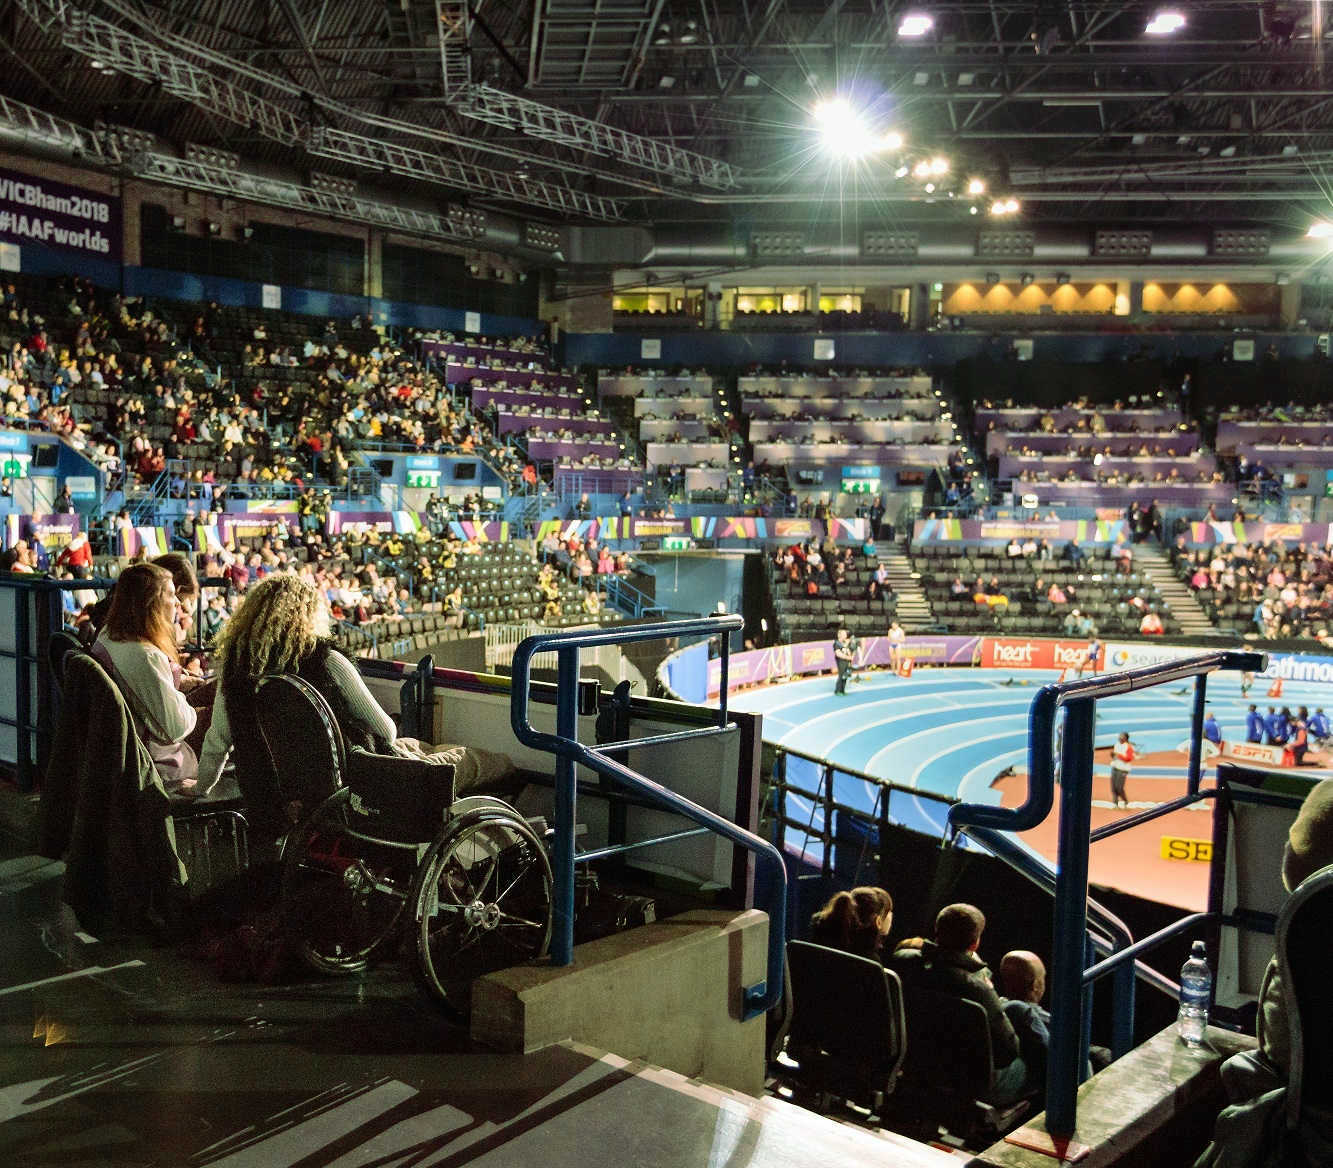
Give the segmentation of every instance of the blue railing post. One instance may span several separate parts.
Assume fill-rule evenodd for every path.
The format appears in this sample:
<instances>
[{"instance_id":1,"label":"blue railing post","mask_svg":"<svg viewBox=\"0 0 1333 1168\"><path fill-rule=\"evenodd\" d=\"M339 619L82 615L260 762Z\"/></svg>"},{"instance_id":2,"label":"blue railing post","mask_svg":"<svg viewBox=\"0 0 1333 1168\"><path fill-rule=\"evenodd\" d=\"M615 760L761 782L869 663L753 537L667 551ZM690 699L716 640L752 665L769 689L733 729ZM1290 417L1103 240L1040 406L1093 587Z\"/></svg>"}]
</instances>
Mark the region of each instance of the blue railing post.
<instances>
[{"instance_id":1,"label":"blue railing post","mask_svg":"<svg viewBox=\"0 0 1333 1168\"><path fill-rule=\"evenodd\" d=\"M1085 966L1088 868L1095 719L1095 701L1089 697L1067 702L1062 758L1058 856L1061 860L1056 880L1051 981L1052 993L1050 1042L1047 1081L1047 1128L1053 1135L1066 1136L1073 1134L1076 1111L1076 1093L1088 1055L1084 1045L1082 976Z\"/></svg>"},{"instance_id":2,"label":"blue railing post","mask_svg":"<svg viewBox=\"0 0 1333 1168\"><path fill-rule=\"evenodd\" d=\"M31 652L32 637L30 604L35 593L31 588L14 591L16 652L15 657L16 776L20 792L30 792L34 785L34 771L31 742L32 702L30 662L35 659Z\"/></svg>"},{"instance_id":3,"label":"blue railing post","mask_svg":"<svg viewBox=\"0 0 1333 1168\"><path fill-rule=\"evenodd\" d=\"M1137 990L1135 966L1132 962L1124 962L1117 966L1112 975L1112 992L1113 1008L1111 1049L1114 1058L1118 1059L1133 1049Z\"/></svg>"},{"instance_id":4,"label":"blue railing post","mask_svg":"<svg viewBox=\"0 0 1333 1168\"><path fill-rule=\"evenodd\" d=\"M1203 767L1202 750L1206 695L1207 674L1200 674L1196 677L1193 699L1190 751L1187 780L1188 795L1197 795L1200 787Z\"/></svg>"},{"instance_id":5,"label":"blue railing post","mask_svg":"<svg viewBox=\"0 0 1333 1168\"><path fill-rule=\"evenodd\" d=\"M675 814L685 818L754 854L756 865L764 870L769 926L765 980L741 987L740 1019L744 1021L770 1010L783 999L785 979L784 968L787 912L787 878L782 854L771 844L732 821L689 800L609 756L630 746L640 749L727 734L725 691L720 696L720 725L651 736L590 747L577 741L578 652L581 648L731 632L744 626L740 616L729 615L623 628L547 634L527 638L515 649L512 664L510 725L521 744L557 755L557 823L553 861L566 875L556 873L555 935L552 942L552 960L559 965L566 937L572 938L568 926L562 927L561 913L572 924L573 862L574 762ZM557 734L545 733L532 726L528 716L532 658L539 652L558 653ZM678 832L650 841L660 843L682 837ZM612 854L605 848L588 853L590 858ZM568 804L562 806L560 789L569 790ZM568 838L561 844L561 824L567 824ZM572 944L563 951L570 954L563 963L572 961ZM567 769L559 764L566 758L571 763Z\"/></svg>"},{"instance_id":6,"label":"blue railing post","mask_svg":"<svg viewBox=\"0 0 1333 1168\"><path fill-rule=\"evenodd\" d=\"M577 797L577 767L572 754L556 754L555 768L553 864L554 896L551 954L553 965L560 966L571 964L573 957L575 824ZM577 741L578 727L579 649L575 646L562 646L557 653L556 734L565 741Z\"/></svg>"}]
</instances>

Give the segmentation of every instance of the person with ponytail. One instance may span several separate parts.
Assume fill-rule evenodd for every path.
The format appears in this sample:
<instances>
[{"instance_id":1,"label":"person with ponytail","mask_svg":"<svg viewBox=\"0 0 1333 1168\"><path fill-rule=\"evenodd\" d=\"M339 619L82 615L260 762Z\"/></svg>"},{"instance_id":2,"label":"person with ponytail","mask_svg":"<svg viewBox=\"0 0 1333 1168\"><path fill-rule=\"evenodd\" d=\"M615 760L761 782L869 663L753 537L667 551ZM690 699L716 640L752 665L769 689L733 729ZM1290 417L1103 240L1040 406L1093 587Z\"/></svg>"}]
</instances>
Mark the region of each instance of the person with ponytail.
<instances>
[{"instance_id":1,"label":"person with ponytail","mask_svg":"<svg viewBox=\"0 0 1333 1168\"><path fill-rule=\"evenodd\" d=\"M890 894L881 887L862 886L836 893L812 918L810 939L816 943L866 957L878 958L882 945L892 926L893 904Z\"/></svg>"}]
</instances>

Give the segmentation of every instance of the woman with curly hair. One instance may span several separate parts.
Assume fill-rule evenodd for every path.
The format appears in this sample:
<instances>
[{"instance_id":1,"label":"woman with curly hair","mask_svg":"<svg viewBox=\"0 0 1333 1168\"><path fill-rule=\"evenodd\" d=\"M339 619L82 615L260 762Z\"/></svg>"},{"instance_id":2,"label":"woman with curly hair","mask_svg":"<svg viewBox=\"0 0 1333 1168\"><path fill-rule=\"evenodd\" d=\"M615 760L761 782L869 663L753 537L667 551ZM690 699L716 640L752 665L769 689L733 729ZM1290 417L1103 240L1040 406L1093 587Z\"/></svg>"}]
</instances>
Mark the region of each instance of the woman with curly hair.
<instances>
[{"instance_id":1,"label":"woman with curly hair","mask_svg":"<svg viewBox=\"0 0 1333 1168\"><path fill-rule=\"evenodd\" d=\"M881 887L861 886L848 891L839 891L811 919L811 941L861 956L877 958L884 941L891 929L893 917L893 902L890 894Z\"/></svg>"},{"instance_id":2,"label":"woman with curly hair","mask_svg":"<svg viewBox=\"0 0 1333 1168\"><path fill-rule=\"evenodd\" d=\"M181 690L181 675L176 636L179 606L172 574L163 568L145 562L127 567L119 576L103 626L91 650L122 691L137 730L165 784L192 786L198 769L196 753L186 739L196 727L197 714Z\"/></svg>"},{"instance_id":3,"label":"woman with curly hair","mask_svg":"<svg viewBox=\"0 0 1333 1168\"><path fill-rule=\"evenodd\" d=\"M515 772L511 761L503 754L460 746L426 747L412 739L398 739L393 721L374 699L353 663L333 646L328 637L329 616L320 593L312 582L292 573L275 573L250 587L241 604L223 628L216 651L219 692L199 763L200 788L206 790L215 783L234 747L238 772L262 773L267 769L266 756L254 730L257 709L256 684L263 677L275 674L297 675L313 685L328 703L348 748L359 747L374 753L426 759L455 766L455 793L498 786Z\"/></svg>"}]
</instances>

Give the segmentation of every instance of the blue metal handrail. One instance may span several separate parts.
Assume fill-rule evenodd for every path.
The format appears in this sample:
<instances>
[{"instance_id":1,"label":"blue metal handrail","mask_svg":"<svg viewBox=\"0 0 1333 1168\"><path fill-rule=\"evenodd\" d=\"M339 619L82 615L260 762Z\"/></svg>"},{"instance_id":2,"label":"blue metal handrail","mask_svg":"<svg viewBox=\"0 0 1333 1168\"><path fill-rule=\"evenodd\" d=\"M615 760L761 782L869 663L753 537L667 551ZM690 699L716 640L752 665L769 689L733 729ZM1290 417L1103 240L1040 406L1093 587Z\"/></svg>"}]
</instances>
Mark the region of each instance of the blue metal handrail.
<instances>
[{"instance_id":1,"label":"blue metal handrail","mask_svg":"<svg viewBox=\"0 0 1333 1168\"><path fill-rule=\"evenodd\" d=\"M1015 808L959 803L948 810L949 829L977 828L1014 832L1028 830L1045 821L1054 806L1055 776L1053 745L1057 711L1066 708L1061 760L1061 793L1055 885L1054 936L1051 968L1051 1018L1046 1100L1046 1129L1055 1136L1070 1137L1075 1129L1078 1085L1085 1072L1090 1034L1091 1000L1087 992L1093 976L1114 971L1119 986L1132 979L1122 972L1141 953L1188 926L1180 922L1119 951L1094 965L1087 936L1089 855L1091 842L1121 829L1121 824L1091 832L1091 809L1096 701L1188 678L1196 678L1186 804L1210 797L1215 792L1200 790L1202 727L1207 675L1218 670L1259 672L1266 668L1266 654L1240 651L1220 651L1115 674L1045 686L1035 695L1029 711L1028 794L1023 804ZM1161 806L1134 818L1135 823L1147 822L1166 812ZM1179 799L1167 807L1173 809L1183 803Z\"/></svg>"},{"instance_id":2,"label":"blue metal handrail","mask_svg":"<svg viewBox=\"0 0 1333 1168\"><path fill-rule=\"evenodd\" d=\"M573 962L574 866L579 857L575 854L576 768L578 764L754 853L758 864L767 868L769 931L766 981L743 987L742 1018L750 1018L775 1007L783 998L786 931L786 873L780 852L769 842L606 756L608 751L686 741L727 732L728 634L743 627L742 617L730 615L613 629L539 635L521 641L512 660L511 725L520 743L556 756L553 859L555 903L551 956L556 966ZM591 747L578 742L579 653L581 649L686 636L710 636L721 634L721 691L716 726ZM530 724L528 713L532 658L538 653L557 652L556 733L540 732ZM655 842L680 837L675 832Z\"/></svg>"}]
</instances>

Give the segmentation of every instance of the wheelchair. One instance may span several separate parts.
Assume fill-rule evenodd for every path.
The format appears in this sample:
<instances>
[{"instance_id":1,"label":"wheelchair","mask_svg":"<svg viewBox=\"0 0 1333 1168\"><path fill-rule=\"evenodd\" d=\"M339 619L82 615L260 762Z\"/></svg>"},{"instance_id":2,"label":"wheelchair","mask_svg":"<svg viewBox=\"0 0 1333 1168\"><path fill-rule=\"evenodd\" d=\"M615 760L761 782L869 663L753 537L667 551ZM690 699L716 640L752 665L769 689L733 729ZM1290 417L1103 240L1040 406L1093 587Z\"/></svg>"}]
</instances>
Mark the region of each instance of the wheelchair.
<instances>
[{"instance_id":1,"label":"wheelchair","mask_svg":"<svg viewBox=\"0 0 1333 1168\"><path fill-rule=\"evenodd\" d=\"M281 832L283 914L301 955L312 968L326 974L354 974L401 948L410 948L414 976L426 994L457 1019L469 1013L471 982L488 972L545 957L552 929L552 874L542 820L530 822L504 800L484 794L455 799L452 766L349 749L326 701L311 684L293 675L275 675L259 680L257 728L274 783L264 809L261 792L245 791L252 821L268 822L270 835Z\"/></svg>"}]
</instances>

